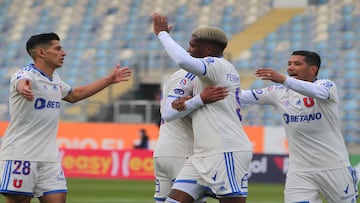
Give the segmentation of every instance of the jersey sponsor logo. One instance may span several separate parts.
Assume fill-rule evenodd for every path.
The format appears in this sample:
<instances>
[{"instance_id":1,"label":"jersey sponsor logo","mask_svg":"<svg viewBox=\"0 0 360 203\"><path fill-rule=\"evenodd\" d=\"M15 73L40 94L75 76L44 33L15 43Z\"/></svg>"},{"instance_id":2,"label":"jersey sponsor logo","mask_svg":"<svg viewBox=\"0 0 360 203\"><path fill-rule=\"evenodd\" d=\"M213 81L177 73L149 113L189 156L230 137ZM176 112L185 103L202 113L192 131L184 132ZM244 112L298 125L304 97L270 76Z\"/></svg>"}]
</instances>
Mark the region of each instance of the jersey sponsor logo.
<instances>
[{"instance_id":1,"label":"jersey sponsor logo","mask_svg":"<svg viewBox=\"0 0 360 203\"><path fill-rule=\"evenodd\" d=\"M283 118L286 124L300 122L307 122L316 120L320 120L322 118L322 114L319 112L315 113L314 113L306 115L295 115L283 114Z\"/></svg>"},{"instance_id":2,"label":"jersey sponsor logo","mask_svg":"<svg viewBox=\"0 0 360 203\"><path fill-rule=\"evenodd\" d=\"M239 82L240 81L240 77L237 75L229 73L227 73L226 76L227 80L230 81L235 82Z\"/></svg>"},{"instance_id":3,"label":"jersey sponsor logo","mask_svg":"<svg viewBox=\"0 0 360 203\"><path fill-rule=\"evenodd\" d=\"M34 108L38 110L46 108L57 109L61 108L60 107L60 102L56 101L47 101L43 98L37 98L34 103Z\"/></svg>"},{"instance_id":4,"label":"jersey sponsor logo","mask_svg":"<svg viewBox=\"0 0 360 203\"><path fill-rule=\"evenodd\" d=\"M178 95L184 95L185 91L184 93L184 90L180 89L174 89L174 93Z\"/></svg>"}]
</instances>

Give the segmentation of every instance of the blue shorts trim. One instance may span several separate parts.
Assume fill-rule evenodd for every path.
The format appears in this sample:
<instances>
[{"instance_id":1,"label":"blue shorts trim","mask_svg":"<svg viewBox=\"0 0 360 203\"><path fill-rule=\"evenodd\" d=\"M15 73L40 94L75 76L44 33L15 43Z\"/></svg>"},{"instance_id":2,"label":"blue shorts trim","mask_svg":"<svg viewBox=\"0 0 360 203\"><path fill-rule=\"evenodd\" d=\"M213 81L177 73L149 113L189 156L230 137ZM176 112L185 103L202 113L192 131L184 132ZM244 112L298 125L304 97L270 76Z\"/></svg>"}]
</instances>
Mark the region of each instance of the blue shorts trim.
<instances>
[{"instance_id":1,"label":"blue shorts trim","mask_svg":"<svg viewBox=\"0 0 360 203\"><path fill-rule=\"evenodd\" d=\"M52 191L44 192L43 195L47 195L57 193L67 193L67 190L54 190Z\"/></svg>"},{"instance_id":2,"label":"blue shorts trim","mask_svg":"<svg viewBox=\"0 0 360 203\"><path fill-rule=\"evenodd\" d=\"M33 197L33 193L25 192L12 191L8 190L0 190L0 194L5 194L3 195L9 194L13 194L20 195L29 196Z\"/></svg>"}]
</instances>

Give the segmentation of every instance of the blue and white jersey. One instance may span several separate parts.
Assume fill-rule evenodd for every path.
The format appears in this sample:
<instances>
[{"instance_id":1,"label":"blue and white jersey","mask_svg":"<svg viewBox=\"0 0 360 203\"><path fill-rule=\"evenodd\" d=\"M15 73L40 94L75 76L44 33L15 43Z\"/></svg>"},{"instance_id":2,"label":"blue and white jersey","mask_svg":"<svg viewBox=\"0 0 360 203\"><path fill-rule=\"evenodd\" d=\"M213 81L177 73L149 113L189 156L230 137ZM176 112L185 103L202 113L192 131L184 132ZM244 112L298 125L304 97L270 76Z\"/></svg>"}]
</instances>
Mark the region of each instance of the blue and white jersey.
<instances>
[{"instance_id":1,"label":"blue and white jersey","mask_svg":"<svg viewBox=\"0 0 360 203\"><path fill-rule=\"evenodd\" d=\"M165 122L160 125L159 135L154 151L154 157L189 157L193 152L193 141L194 137L192 129L191 119L188 115L168 122ZM188 96L193 96L193 84L196 77L195 75L184 70L180 69L171 75L167 80L162 90L162 97L160 105L160 112L163 113L168 98L176 98Z\"/></svg>"},{"instance_id":2,"label":"blue and white jersey","mask_svg":"<svg viewBox=\"0 0 360 203\"><path fill-rule=\"evenodd\" d=\"M228 61L222 57L212 57L198 58L192 57L189 53L173 40L167 32L161 31L158 36L162 44L169 55L181 68L190 72L197 76L194 86L194 95L199 95L209 84L228 88L229 95L224 99L219 101L202 106L191 113L194 136L194 156L200 157L223 153L224 152L247 151L252 151L252 145L242 126L241 120L239 95L240 93L240 77L234 66Z\"/></svg>"},{"instance_id":3,"label":"blue and white jersey","mask_svg":"<svg viewBox=\"0 0 360 203\"><path fill-rule=\"evenodd\" d=\"M198 81L195 82L194 94L198 96L209 84L225 87L228 89L229 94L225 99L202 106L192 113L192 117L194 134L194 156L201 157L227 152L242 151L253 151L251 143L243 128L241 121L239 96L240 92L240 76L232 64L224 58L216 57L207 57L202 59L204 70L203 76L198 76Z\"/></svg>"},{"instance_id":4,"label":"blue and white jersey","mask_svg":"<svg viewBox=\"0 0 360 203\"><path fill-rule=\"evenodd\" d=\"M56 72L53 75L52 79L49 78L32 64L23 68L12 75L11 79L9 105L11 120L3 138L0 150L0 160L26 160L33 161L54 162L59 161L59 157L58 146L56 141L56 137L58 129L58 124L60 113L61 100L70 93L71 88L68 84L64 83ZM27 101L16 91L17 82L23 79L29 79L32 83L32 91L35 97L34 101Z\"/></svg>"},{"instance_id":5,"label":"blue and white jersey","mask_svg":"<svg viewBox=\"0 0 360 203\"><path fill-rule=\"evenodd\" d=\"M341 168L350 166L348 154L340 129L339 110L338 111L339 100L335 84L331 80L322 79L316 80L313 84L319 87L324 87L328 89L329 96L325 99L313 98L299 93L283 85L272 86L261 89L242 91L241 97L241 102L245 104L269 104L275 106L282 115L282 121L289 143L289 171L310 171Z\"/></svg>"}]
</instances>

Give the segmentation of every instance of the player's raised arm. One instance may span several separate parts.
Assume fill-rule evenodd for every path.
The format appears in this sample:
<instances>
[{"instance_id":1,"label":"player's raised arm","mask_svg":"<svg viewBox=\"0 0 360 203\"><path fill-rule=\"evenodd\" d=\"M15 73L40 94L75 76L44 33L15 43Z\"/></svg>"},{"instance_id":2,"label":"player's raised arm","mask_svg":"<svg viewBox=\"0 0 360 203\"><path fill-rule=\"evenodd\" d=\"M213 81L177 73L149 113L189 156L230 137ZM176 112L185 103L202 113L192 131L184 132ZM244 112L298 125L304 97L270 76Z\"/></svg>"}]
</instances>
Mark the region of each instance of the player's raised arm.
<instances>
[{"instance_id":1,"label":"player's raised arm","mask_svg":"<svg viewBox=\"0 0 360 203\"><path fill-rule=\"evenodd\" d=\"M129 80L132 73L132 71L127 67L121 67L119 63L109 75L90 84L75 88L66 96L63 100L73 103L81 100L91 96L97 93L112 84L118 83Z\"/></svg>"},{"instance_id":2,"label":"player's raised arm","mask_svg":"<svg viewBox=\"0 0 360 203\"><path fill-rule=\"evenodd\" d=\"M279 73L275 70L270 68L260 68L255 71L255 76L256 76L263 80L270 80L276 83L280 83L289 88L304 95L314 98L323 99L329 99L330 97L330 92L328 88L326 86L314 83L309 81L296 79L296 77L287 76Z\"/></svg>"},{"instance_id":3,"label":"player's raised arm","mask_svg":"<svg viewBox=\"0 0 360 203\"><path fill-rule=\"evenodd\" d=\"M182 68L198 76L204 75L205 71L205 67L203 62L199 59L192 56L183 48L177 43L173 40L169 33L170 28L166 17L156 13L152 13L153 25L153 29L155 34L159 39L169 56Z\"/></svg>"}]
</instances>

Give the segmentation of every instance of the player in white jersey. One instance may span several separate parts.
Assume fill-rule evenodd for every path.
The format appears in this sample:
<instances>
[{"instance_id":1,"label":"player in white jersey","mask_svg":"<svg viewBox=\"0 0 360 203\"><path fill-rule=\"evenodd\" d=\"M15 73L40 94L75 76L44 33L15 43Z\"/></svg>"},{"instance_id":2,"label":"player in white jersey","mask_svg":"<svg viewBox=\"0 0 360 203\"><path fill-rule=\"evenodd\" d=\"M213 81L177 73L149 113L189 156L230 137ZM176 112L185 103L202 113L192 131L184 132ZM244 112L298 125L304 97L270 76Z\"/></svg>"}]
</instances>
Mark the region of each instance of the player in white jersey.
<instances>
[{"instance_id":1,"label":"player in white jersey","mask_svg":"<svg viewBox=\"0 0 360 203\"><path fill-rule=\"evenodd\" d=\"M174 181L184 163L193 153L193 136L191 118L188 116L174 120L170 122L166 122L167 112L171 112L171 101L174 99L181 97L192 97L195 75L184 70L180 69L171 75L167 80L162 90L162 96L160 106L160 112L162 116L159 133L159 137L153 153L154 161L154 170L156 185L154 197L156 203L160 203L164 202L170 191ZM227 91L223 88L217 88L210 86L201 94L200 105L217 101L227 96ZM195 202L205 202L206 198L201 198Z\"/></svg>"},{"instance_id":2,"label":"player in white jersey","mask_svg":"<svg viewBox=\"0 0 360 203\"><path fill-rule=\"evenodd\" d=\"M290 203L301 202L318 203L322 202L319 195L321 193L329 203L351 203L356 202L357 193L356 172L350 165L349 156L340 130L339 105L339 101L336 86L333 82L327 79L317 79L317 75L321 64L321 60L318 54L314 52L303 50L293 52L288 62L288 66L287 71L289 76L282 75L272 69L267 68L263 68L256 70L255 75L264 80L269 80L281 84L268 87L262 89L242 91L240 98L241 104L266 104L273 105L283 116L282 122L288 139L289 151L289 166L287 174L285 190L285 202Z\"/></svg>"},{"instance_id":3,"label":"player in white jersey","mask_svg":"<svg viewBox=\"0 0 360 203\"><path fill-rule=\"evenodd\" d=\"M203 194L208 193L218 198L220 202L225 203L237 202L242 203L246 202L247 192L247 173L252 157L252 146L245 132L242 127L241 120L239 99L240 89L240 78L234 66L228 61L223 58L223 51L227 44L227 38L225 33L220 29L213 27L198 28L192 34L187 52L173 40L169 34L169 28L167 18L156 13L152 15L154 26L154 31L170 57L182 68L198 76L194 89L194 95L198 95L209 84L227 88L229 95L223 100L202 106L191 113L194 136L194 153L186 162L184 166L181 170L174 184L172 191L166 201L173 202L189 203L193 201Z\"/></svg>"},{"instance_id":4,"label":"player in white jersey","mask_svg":"<svg viewBox=\"0 0 360 203\"><path fill-rule=\"evenodd\" d=\"M90 84L72 89L70 85L66 84L54 70L62 66L66 54L62 48L58 35L54 33L44 33L37 35L31 36L25 45L27 51L34 61L34 64L31 64L21 69L12 75L10 87L9 109L11 118L10 122L3 137L0 152L0 193L5 194L6 202L19 203L30 203L33 196L36 197L43 203L64 203L66 199L67 188L65 176L62 170L56 138L60 113L61 100L73 103L86 98L100 91L111 84L127 81L132 72L127 68L121 68L119 64L111 74Z\"/></svg>"}]
</instances>

